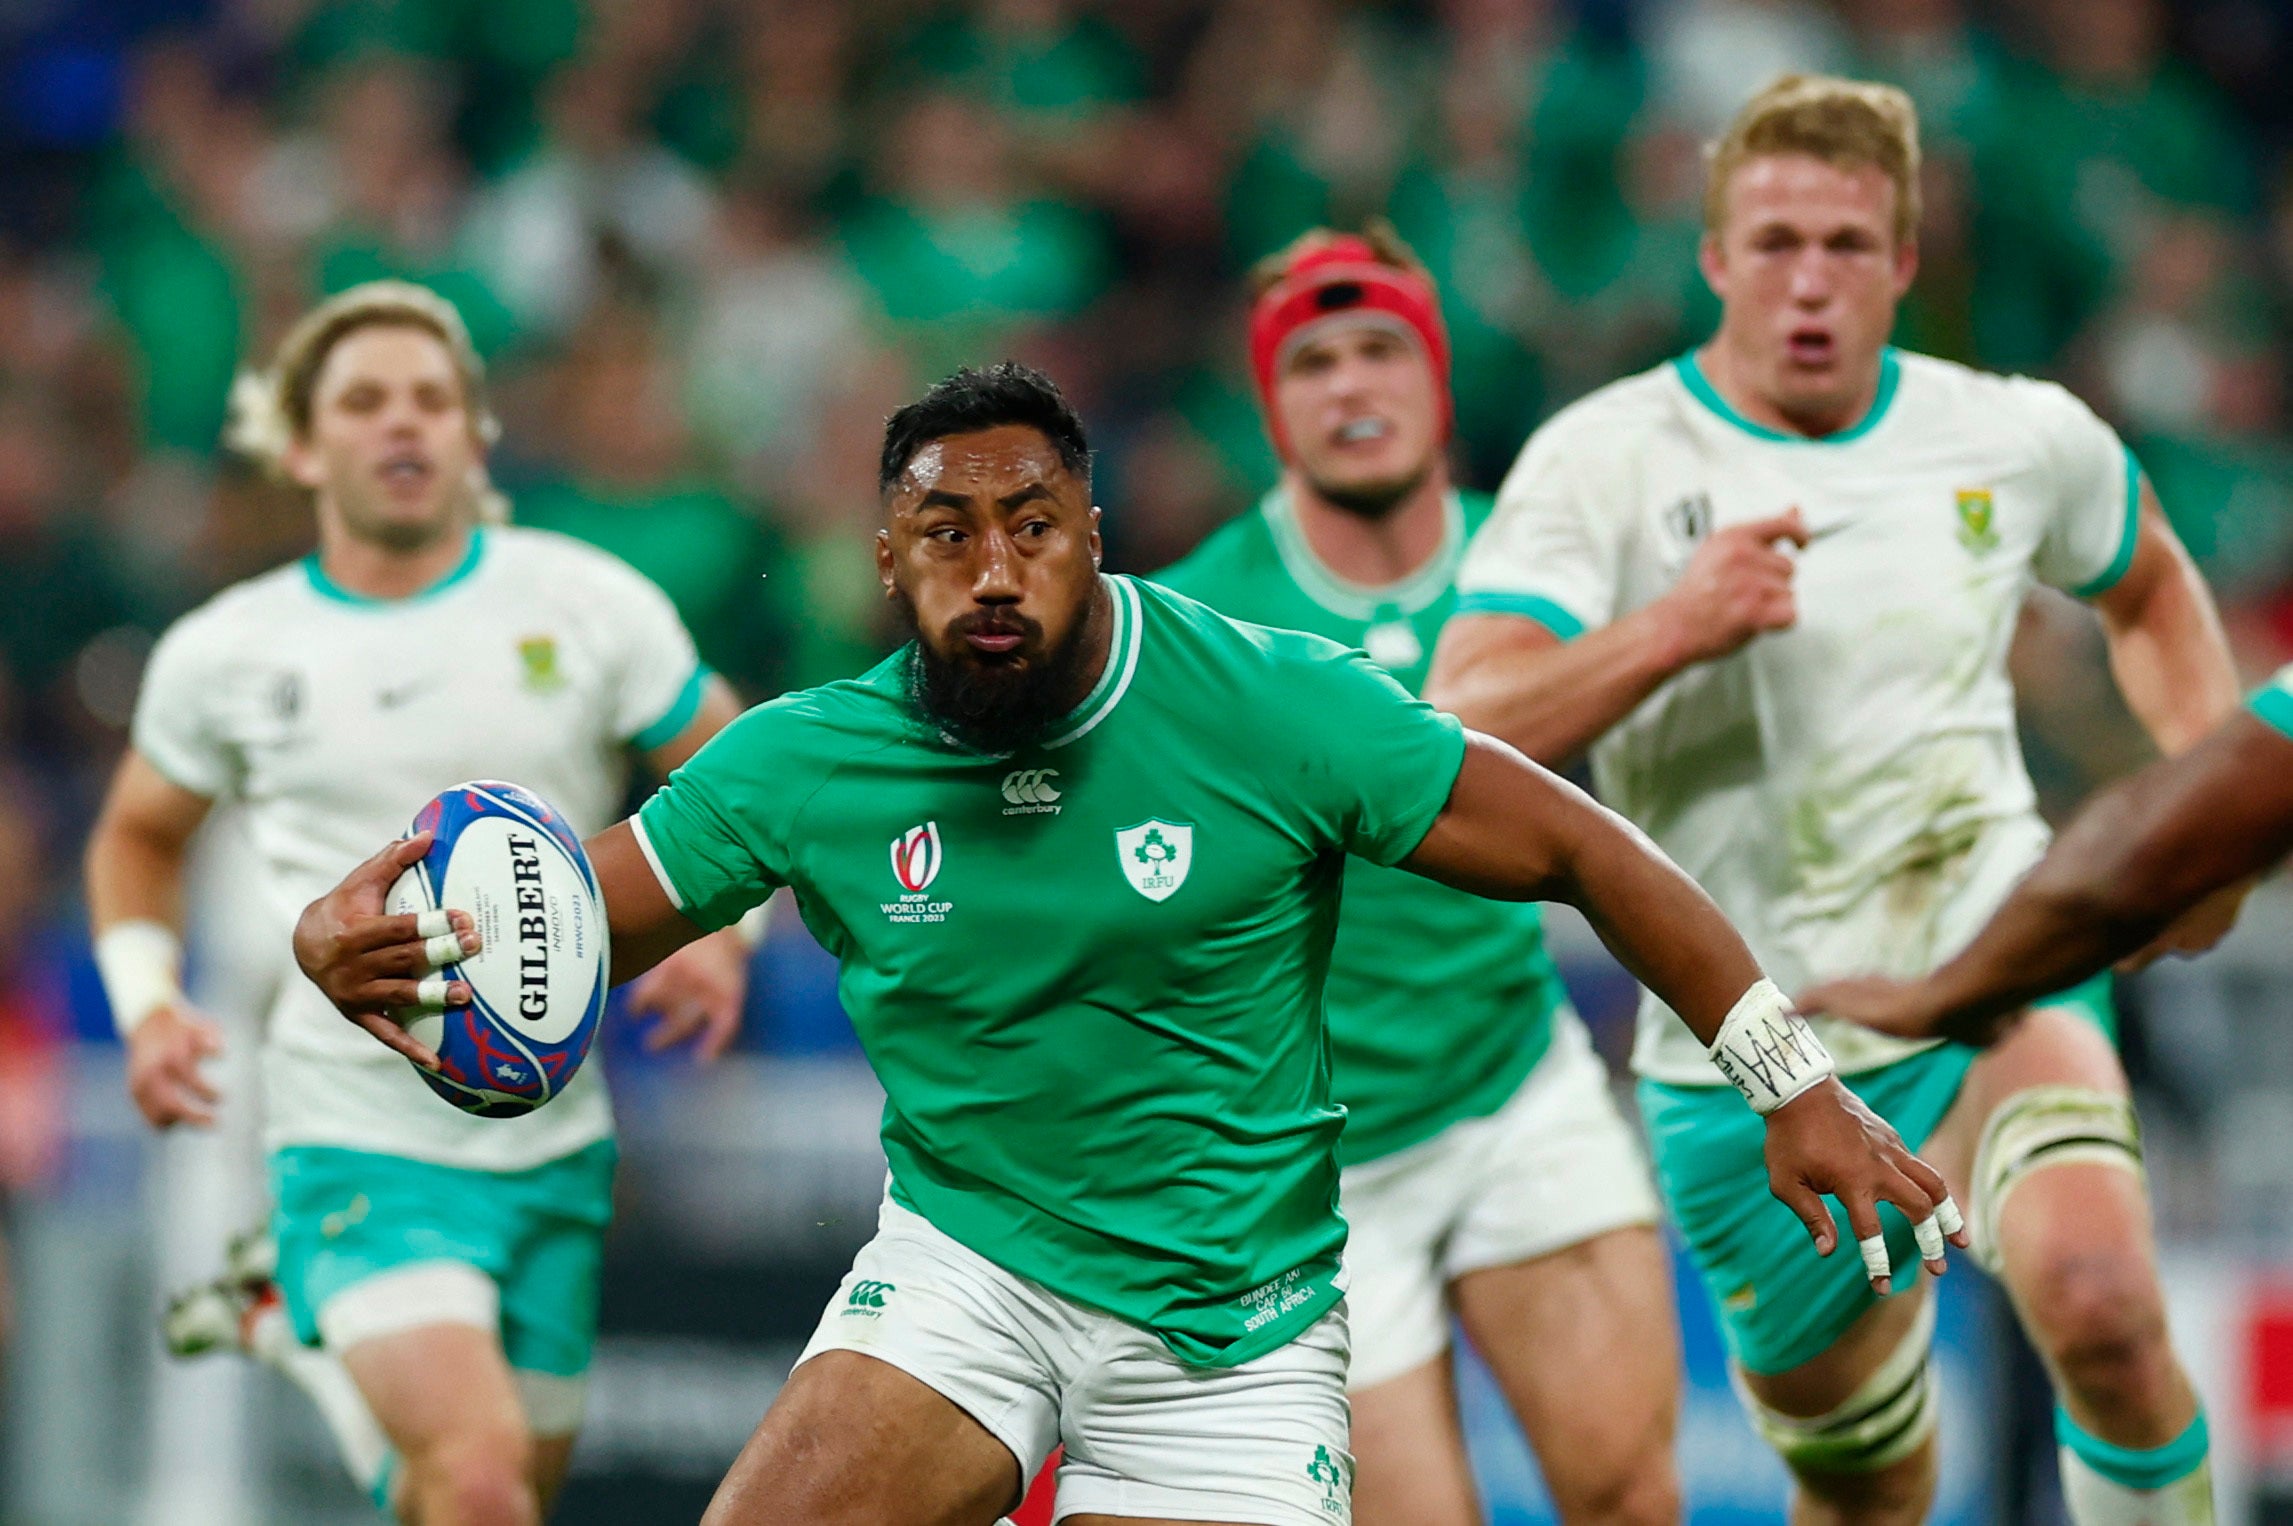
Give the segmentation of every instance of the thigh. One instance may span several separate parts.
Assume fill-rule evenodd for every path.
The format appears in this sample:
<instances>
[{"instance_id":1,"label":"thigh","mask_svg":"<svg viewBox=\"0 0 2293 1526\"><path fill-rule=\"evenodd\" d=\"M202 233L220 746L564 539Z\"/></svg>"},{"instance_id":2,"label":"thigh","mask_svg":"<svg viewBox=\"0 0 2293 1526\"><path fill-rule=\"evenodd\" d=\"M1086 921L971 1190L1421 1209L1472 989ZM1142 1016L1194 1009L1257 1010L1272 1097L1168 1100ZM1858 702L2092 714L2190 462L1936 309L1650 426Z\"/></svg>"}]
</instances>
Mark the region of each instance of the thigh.
<instances>
[{"instance_id":1,"label":"thigh","mask_svg":"<svg viewBox=\"0 0 2293 1526\"><path fill-rule=\"evenodd\" d=\"M1476 1526L1484 1519L1458 1412L1452 1361L1445 1353L1411 1370L1348 1394L1352 1412L1351 1445L1356 1465L1353 1502L1356 1526Z\"/></svg>"},{"instance_id":2,"label":"thigh","mask_svg":"<svg viewBox=\"0 0 2293 1526\"><path fill-rule=\"evenodd\" d=\"M2127 1083L2112 1040L2085 1006L2042 1004L2033 1007L2002 1041L1979 1054L1970 1067L1958 1099L1921 1153L1943 1174L1972 1217L1979 1206L1973 1199L1972 1176L1981 1133L1999 1107L2017 1094L2041 1086L2073 1086L2120 1097L2127 1093Z\"/></svg>"},{"instance_id":3,"label":"thigh","mask_svg":"<svg viewBox=\"0 0 2293 1526\"><path fill-rule=\"evenodd\" d=\"M1060 1519L1223 1522L1239 1526L1343 1526L1349 1518L1354 1465L1349 1449L1349 1412L1345 1388L1348 1342L1346 1307L1342 1303L1291 1342L1228 1369L1190 1367L1180 1362L1150 1333L1101 1316L1101 1339L1066 1388L1061 1425L1067 1448L1058 1474L1057 1511Z\"/></svg>"},{"instance_id":4,"label":"thigh","mask_svg":"<svg viewBox=\"0 0 2293 1526\"><path fill-rule=\"evenodd\" d=\"M1018 1500L1022 1474L1009 1448L958 1405L924 1382L873 1356L849 1350L827 1350L799 1364L724 1479L704 1519L704 1526L970 1526L990 1526Z\"/></svg>"},{"instance_id":5,"label":"thigh","mask_svg":"<svg viewBox=\"0 0 2293 1526\"><path fill-rule=\"evenodd\" d=\"M542 1436L569 1436L578 1430L583 1409L586 1374L594 1349L606 1226L610 1219L615 1147L606 1142L519 1177L505 1211L516 1215L518 1231L501 1278L501 1329L505 1353L517 1375L534 1431Z\"/></svg>"},{"instance_id":6,"label":"thigh","mask_svg":"<svg viewBox=\"0 0 2293 1526\"><path fill-rule=\"evenodd\" d=\"M1656 1225L1660 1208L1638 1135L1617 1107L1607 1071L1576 1018L1564 1012L1545 1056L1502 1110L1457 1130L1472 1137L1460 1163L1470 1172L1441 1261L1444 1283L1484 1268L1518 1266L1628 1227Z\"/></svg>"},{"instance_id":7,"label":"thigh","mask_svg":"<svg viewBox=\"0 0 2293 1526\"><path fill-rule=\"evenodd\" d=\"M463 1266L490 1282L508 1271L517 1226L499 1198L499 1177L395 1156L329 1147L290 1146L271 1156L278 1287L299 1339L313 1346L321 1341L321 1313L361 1286L384 1278L408 1284L416 1301L452 1298L449 1318L473 1318L451 1277L440 1283L443 1293L424 1288L421 1272ZM403 1298L376 1300L389 1311L406 1307ZM497 1311L490 1303L482 1315L491 1334ZM361 1327L360 1334L389 1333Z\"/></svg>"},{"instance_id":8,"label":"thigh","mask_svg":"<svg viewBox=\"0 0 2293 1526\"><path fill-rule=\"evenodd\" d=\"M1341 1178L1341 1208L1347 1221L1346 1302L1353 1344L1349 1383L1357 1390L1377 1387L1439 1359L1447 1351L1451 1332L1440 1256L1459 1211L1470 1163L1459 1158L1454 1130L1395 1155L1345 1169Z\"/></svg>"},{"instance_id":9,"label":"thigh","mask_svg":"<svg viewBox=\"0 0 2293 1526\"><path fill-rule=\"evenodd\" d=\"M362 1340L339 1352L342 1360L391 1442L412 1460L454 1445L526 1446L527 1436L522 1406L509 1366L493 1333L465 1324L439 1322Z\"/></svg>"},{"instance_id":10,"label":"thigh","mask_svg":"<svg viewBox=\"0 0 2293 1526\"><path fill-rule=\"evenodd\" d=\"M1714 1307L1731 1354L1740 1366L1754 1374L1787 1374L1810 1363L1848 1335L1880 1302L1865 1277L1844 1212L1831 1202L1839 1246L1829 1257L1818 1256L1803 1224L1769 1192L1764 1156L1764 1123L1727 1087L1681 1087L1642 1082L1640 1094L1663 1194ZM1955 1046L1942 1046L1872 1072L1842 1078L1873 1110L1895 1126L1912 1149L1923 1150L1962 1092L1972 1054ZM1915 1267L1918 1255L1909 1222L1889 1204L1879 1211L1895 1266ZM1918 1285L1917 1277L1903 1277L1896 1298Z\"/></svg>"},{"instance_id":11,"label":"thigh","mask_svg":"<svg viewBox=\"0 0 2293 1526\"><path fill-rule=\"evenodd\" d=\"M1680 1357L1669 1268L1660 1234L1651 1226L1614 1230L1529 1261L1465 1274L1452 1287L1460 1321L1509 1400L1558 1495L1581 1475L1587 1484L1668 1456L1678 1412Z\"/></svg>"}]
</instances>

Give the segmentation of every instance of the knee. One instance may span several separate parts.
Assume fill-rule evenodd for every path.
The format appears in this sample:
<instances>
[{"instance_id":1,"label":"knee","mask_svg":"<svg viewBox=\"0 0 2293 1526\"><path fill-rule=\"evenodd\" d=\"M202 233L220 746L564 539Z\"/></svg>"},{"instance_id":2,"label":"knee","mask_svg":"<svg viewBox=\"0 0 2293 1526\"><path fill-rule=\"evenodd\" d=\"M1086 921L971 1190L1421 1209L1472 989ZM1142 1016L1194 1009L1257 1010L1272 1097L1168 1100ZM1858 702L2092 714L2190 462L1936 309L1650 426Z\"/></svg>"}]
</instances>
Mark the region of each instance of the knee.
<instances>
[{"instance_id":1,"label":"knee","mask_svg":"<svg viewBox=\"0 0 2293 1526\"><path fill-rule=\"evenodd\" d=\"M1910 1455L1871 1471L1831 1472L1795 1466L1793 1470L1798 1488L1807 1499L1823 1507L1814 1519L1838 1518L1905 1526L1925 1520L1935 1489L1935 1452L1931 1439Z\"/></svg>"},{"instance_id":2,"label":"knee","mask_svg":"<svg viewBox=\"0 0 2293 1526\"><path fill-rule=\"evenodd\" d=\"M1599 1478L1551 1481L1555 1512L1566 1526L1679 1526L1682 1507L1678 1475L1668 1451L1635 1461L1632 1467Z\"/></svg>"},{"instance_id":3,"label":"knee","mask_svg":"<svg viewBox=\"0 0 2293 1526\"><path fill-rule=\"evenodd\" d=\"M2166 1324L2161 1298L2148 1268L2116 1250L2087 1248L2047 1257L2023 1290L2032 1325L2064 1380L2078 1387L2113 1387L2137 1381L2167 1353Z\"/></svg>"},{"instance_id":4,"label":"knee","mask_svg":"<svg viewBox=\"0 0 2293 1526\"><path fill-rule=\"evenodd\" d=\"M460 1438L407 1461L411 1495L418 1504L417 1526L535 1526L540 1512L529 1468L530 1445L521 1437Z\"/></svg>"}]
</instances>

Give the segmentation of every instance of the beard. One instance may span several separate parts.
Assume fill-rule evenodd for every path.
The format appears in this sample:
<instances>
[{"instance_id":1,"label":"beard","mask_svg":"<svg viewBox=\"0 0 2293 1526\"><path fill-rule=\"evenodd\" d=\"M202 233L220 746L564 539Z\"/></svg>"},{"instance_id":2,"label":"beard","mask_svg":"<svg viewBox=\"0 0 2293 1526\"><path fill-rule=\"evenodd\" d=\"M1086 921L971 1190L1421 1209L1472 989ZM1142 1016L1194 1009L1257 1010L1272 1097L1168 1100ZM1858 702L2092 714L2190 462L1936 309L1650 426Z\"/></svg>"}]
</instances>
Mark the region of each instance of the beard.
<instances>
[{"instance_id":1,"label":"beard","mask_svg":"<svg viewBox=\"0 0 2293 1526\"><path fill-rule=\"evenodd\" d=\"M1432 471L1432 462L1401 478L1378 482L1335 485L1309 479L1309 483L1317 496L1333 507L1363 520L1374 522L1386 518L1425 483Z\"/></svg>"},{"instance_id":2,"label":"beard","mask_svg":"<svg viewBox=\"0 0 2293 1526\"><path fill-rule=\"evenodd\" d=\"M1013 754L1043 739L1083 699L1093 601L1056 647L1047 646L1041 623L1010 609L975 610L950 624L943 636L953 646L970 634L1017 634L1023 643L1008 654L986 654L961 649L953 656L938 652L922 635L913 604L902 594L897 602L913 637L910 688L920 709L950 739L972 751L998 756Z\"/></svg>"}]
</instances>

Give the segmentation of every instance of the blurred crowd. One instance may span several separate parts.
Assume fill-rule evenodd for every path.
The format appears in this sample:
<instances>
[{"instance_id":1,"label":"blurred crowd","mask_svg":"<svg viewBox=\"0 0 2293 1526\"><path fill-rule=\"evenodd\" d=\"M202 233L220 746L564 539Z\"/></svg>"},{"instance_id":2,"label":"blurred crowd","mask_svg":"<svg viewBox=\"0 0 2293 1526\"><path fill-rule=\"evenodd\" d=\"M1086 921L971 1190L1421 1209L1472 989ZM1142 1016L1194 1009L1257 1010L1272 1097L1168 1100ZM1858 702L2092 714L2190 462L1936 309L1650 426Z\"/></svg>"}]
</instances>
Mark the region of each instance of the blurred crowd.
<instances>
[{"instance_id":1,"label":"blurred crowd","mask_svg":"<svg viewBox=\"0 0 2293 1526\"><path fill-rule=\"evenodd\" d=\"M2256 670L2293 652L2293 459L2285 429L2293 361L2293 6L2242 0L977 0L72 0L0 9L0 772L0 815L13 920L71 902L68 864L129 714L143 654L163 624L218 587L304 551L308 509L218 449L231 376L315 296L384 273L428 282L460 304L492 367L506 434L495 467L522 520L597 541L638 565L673 595L711 662L754 697L856 671L891 640L866 547L880 421L905 395L959 363L1019 355L1059 377L1094 427L1113 564L1148 570L1179 554L1273 477L1242 366L1242 271L1306 226L1388 214L1441 281L1455 344L1461 476L1490 488L1532 426L1569 398L1696 343L1715 316L1695 270L1702 144L1765 79L1792 67L1857 72L1902 83L1922 107L1928 149L1923 271L1899 338L1920 350L2067 380L2126 431L2228 606L2241 653ZM0 1086L26 1066L28 1021L0 1022ZM2065 660L2038 705L2075 712L2090 699Z\"/></svg>"}]
</instances>

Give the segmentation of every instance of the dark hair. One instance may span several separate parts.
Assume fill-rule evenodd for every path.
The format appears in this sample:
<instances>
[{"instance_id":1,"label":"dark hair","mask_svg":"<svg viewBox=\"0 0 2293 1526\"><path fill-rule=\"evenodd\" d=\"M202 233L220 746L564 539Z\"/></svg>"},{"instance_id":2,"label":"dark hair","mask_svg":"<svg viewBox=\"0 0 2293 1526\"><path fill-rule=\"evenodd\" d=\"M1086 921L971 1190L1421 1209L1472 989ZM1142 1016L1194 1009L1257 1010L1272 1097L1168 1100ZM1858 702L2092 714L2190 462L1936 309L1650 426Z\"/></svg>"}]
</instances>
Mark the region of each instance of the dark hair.
<instances>
[{"instance_id":1,"label":"dark hair","mask_svg":"<svg viewBox=\"0 0 2293 1526\"><path fill-rule=\"evenodd\" d=\"M879 491L888 495L917 453L932 441L1007 425L1020 425L1038 430L1054 446L1065 469L1088 481L1092 458L1083 425L1055 384L1043 373L1018 362L1003 361L985 369L966 367L932 386L922 397L898 409L887 421L879 474Z\"/></svg>"}]
</instances>

